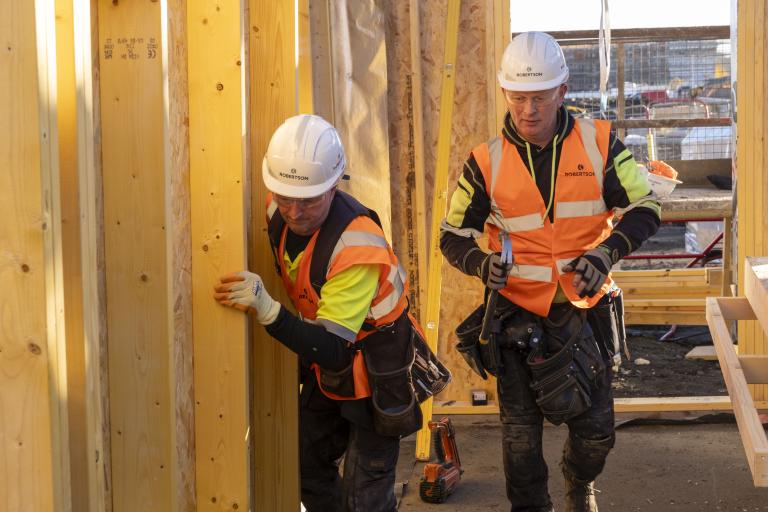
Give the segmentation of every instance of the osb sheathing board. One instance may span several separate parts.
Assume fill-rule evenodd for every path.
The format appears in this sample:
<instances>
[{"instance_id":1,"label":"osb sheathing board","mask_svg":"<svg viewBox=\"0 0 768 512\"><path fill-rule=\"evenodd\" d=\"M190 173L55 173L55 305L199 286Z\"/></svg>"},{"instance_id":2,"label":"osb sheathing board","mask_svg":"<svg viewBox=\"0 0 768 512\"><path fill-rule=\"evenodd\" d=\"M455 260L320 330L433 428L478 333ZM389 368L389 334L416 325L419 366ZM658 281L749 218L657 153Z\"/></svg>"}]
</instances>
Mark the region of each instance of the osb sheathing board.
<instances>
[{"instance_id":1,"label":"osb sheathing board","mask_svg":"<svg viewBox=\"0 0 768 512\"><path fill-rule=\"evenodd\" d=\"M164 141L162 62L160 51L161 33L160 2L116 2L100 0L98 16L103 183L106 290L108 341L110 420L113 508L115 512L132 512L138 510L171 510L171 413L169 376L167 267L166 263Z\"/></svg>"},{"instance_id":2,"label":"osb sheathing board","mask_svg":"<svg viewBox=\"0 0 768 512\"><path fill-rule=\"evenodd\" d=\"M488 116L496 116L495 112L488 112L486 46L486 12L488 1L462 1L458 37L458 58L456 66L456 86L453 117L449 177L449 198L453 191L464 162L472 148L488 139ZM443 262L439 337L438 341L439 355L454 373L452 383L436 398L441 401L448 400L467 401L471 389L486 389L492 399L495 395L495 382L484 381L471 372L454 348L457 342L453 330L482 301L482 287L477 279L466 276L448 264ZM442 69L442 58L444 51L446 1L421 3L421 27L424 121L425 166L427 201L431 204L435 168ZM433 214L444 216L444 212L428 212L427 217Z\"/></svg>"},{"instance_id":3,"label":"osb sheathing board","mask_svg":"<svg viewBox=\"0 0 768 512\"><path fill-rule=\"evenodd\" d=\"M766 29L766 6L763 0L739 0L737 16L737 96L739 119L737 130L737 216L738 261L743 262L746 257L768 255L768 238L765 233L768 228L768 178L766 171L768 144L765 138L766 120L768 116L768 81L765 77L766 67L766 49L768 45L768 33ZM739 321L739 355L768 353L768 340L758 324L754 322ZM752 385L751 390L756 401L768 399L768 385ZM739 292L743 294L745 279L745 270L743 264L739 264L738 271Z\"/></svg>"},{"instance_id":4,"label":"osb sheathing board","mask_svg":"<svg viewBox=\"0 0 768 512\"><path fill-rule=\"evenodd\" d=\"M50 140L51 132L42 122L49 105L41 93L47 87L38 80L35 16L35 4L28 0L10 0L0 3L0 33L4 34L0 56L0 210L3 220L0 224L0 323L0 476L0 510L19 512L25 510L46 512L54 510L56 502L54 487L53 436L55 419L49 406L53 384L49 378L49 358L53 357L48 342L51 326L48 320L47 294L53 294L45 267L53 265L53 255L46 243L47 230L52 230L58 219L51 216L51 195L46 182L52 170L41 155L45 148L41 141L43 134Z\"/></svg>"}]
</instances>

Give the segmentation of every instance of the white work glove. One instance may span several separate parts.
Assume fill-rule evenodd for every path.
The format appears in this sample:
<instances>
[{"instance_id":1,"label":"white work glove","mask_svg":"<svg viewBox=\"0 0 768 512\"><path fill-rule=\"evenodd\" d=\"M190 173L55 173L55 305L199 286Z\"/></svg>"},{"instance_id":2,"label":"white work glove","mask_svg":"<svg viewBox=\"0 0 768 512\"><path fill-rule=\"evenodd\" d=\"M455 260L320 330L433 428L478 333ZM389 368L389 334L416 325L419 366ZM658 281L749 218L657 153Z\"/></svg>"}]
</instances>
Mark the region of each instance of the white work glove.
<instances>
[{"instance_id":1,"label":"white work glove","mask_svg":"<svg viewBox=\"0 0 768 512\"><path fill-rule=\"evenodd\" d=\"M606 280L613 264L608 248L603 246L599 246L588 251L571 261L562 268L562 272L574 272L573 284L577 293L583 298L584 296L593 297L600 289Z\"/></svg>"},{"instance_id":2,"label":"white work glove","mask_svg":"<svg viewBox=\"0 0 768 512\"><path fill-rule=\"evenodd\" d=\"M220 304L236 308L245 311L251 310L255 311L257 320L264 325L269 325L275 321L280 311L281 304L269 295L260 276L247 271L237 273L224 276L220 278L220 283L214 287L215 291L214 297Z\"/></svg>"}]
</instances>

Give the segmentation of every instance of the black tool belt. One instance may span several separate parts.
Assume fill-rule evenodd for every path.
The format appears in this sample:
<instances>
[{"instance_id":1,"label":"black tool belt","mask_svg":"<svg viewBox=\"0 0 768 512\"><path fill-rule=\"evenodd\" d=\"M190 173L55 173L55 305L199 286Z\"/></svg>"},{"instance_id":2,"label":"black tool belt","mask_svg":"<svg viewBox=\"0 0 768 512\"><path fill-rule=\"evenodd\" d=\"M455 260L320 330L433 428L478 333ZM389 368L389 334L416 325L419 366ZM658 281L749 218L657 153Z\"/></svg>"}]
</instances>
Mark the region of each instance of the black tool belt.
<instances>
[{"instance_id":1,"label":"black tool belt","mask_svg":"<svg viewBox=\"0 0 768 512\"><path fill-rule=\"evenodd\" d=\"M406 310L400 317L391 324L378 328L364 339L361 347L368 376L374 413L374 428L378 434L386 436L406 436L422 428L422 416L419 403L440 392L450 381L451 375L449 371L437 358L413 324Z\"/></svg>"},{"instance_id":2,"label":"black tool belt","mask_svg":"<svg viewBox=\"0 0 768 512\"><path fill-rule=\"evenodd\" d=\"M470 314L455 330L459 342L456 347L471 369L483 378L487 380L487 373L496 376L501 369L499 350L504 349L514 349L527 351L532 347L537 345L540 339L539 317L506 299L500 295L497 300L497 307L491 322L489 340L487 344L478 343L485 311L485 304L481 305Z\"/></svg>"},{"instance_id":3,"label":"black tool belt","mask_svg":"<svg viewBox=\"0 0 768 512\"><path fill-rule=\"evenodd\" d=\"M577 309L569 303L553 305L549 317L541 320L543 333L541 343L536 348L531 350L526 359L532 377L531 388L535 394L537 404L545 417L554 424L558 425L581 414L592 406L590 397L598 376L606 369L605 361L587 319L587 310Z\"/></svg>"}]
</instances>

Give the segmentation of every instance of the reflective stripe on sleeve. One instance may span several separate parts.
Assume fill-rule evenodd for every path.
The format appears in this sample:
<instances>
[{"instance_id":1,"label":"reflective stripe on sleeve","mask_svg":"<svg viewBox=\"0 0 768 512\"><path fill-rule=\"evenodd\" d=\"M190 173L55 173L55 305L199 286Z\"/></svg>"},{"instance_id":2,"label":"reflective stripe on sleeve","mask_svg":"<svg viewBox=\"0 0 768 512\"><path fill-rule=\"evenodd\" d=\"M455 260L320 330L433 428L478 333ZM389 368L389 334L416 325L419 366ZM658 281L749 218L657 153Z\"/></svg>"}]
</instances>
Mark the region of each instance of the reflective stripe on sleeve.
<instances>
[{"instance_id":1,"label":"reflective stripe on sleeve","mask_svg":"<svg viewBox=\"0 0 768 512\"><path fill-rule=\"evenodd\" d=\"M329 262L333 262L338 254L340 252L346 247L356 247L367 246L371 247L388 248L387 243L384 237L364 231L345 231L336 243Z\"/></svg>"},{"instance_id":2,"label":"reflective stripe on sleeve","mask_svg":"<svg viewBox=\"0 0 768 512\"><path fill-rule=\"evenodd\" d=\"M388 282L392 285L393 289L388 295L375 305L371 305L371 316L375 319L381 318L392 312L398 304L403 294L405 286L404 280L405 272L399 264L397 266L391 265L389 274L387 278Z\"/></svg>"},{"instance_id":3,"label":"reflective stripe on sleeve","mask_svg":"<svg viewBox=\"0 0 768 512\"><path fill-rule=\"evenodd\" d=\"M477 238L481 236L482 232L472 228L457 228L451 225L444 219L441 223L440 228L440 232L445 231L466 238Z\"/></svg>"}]
</instances>

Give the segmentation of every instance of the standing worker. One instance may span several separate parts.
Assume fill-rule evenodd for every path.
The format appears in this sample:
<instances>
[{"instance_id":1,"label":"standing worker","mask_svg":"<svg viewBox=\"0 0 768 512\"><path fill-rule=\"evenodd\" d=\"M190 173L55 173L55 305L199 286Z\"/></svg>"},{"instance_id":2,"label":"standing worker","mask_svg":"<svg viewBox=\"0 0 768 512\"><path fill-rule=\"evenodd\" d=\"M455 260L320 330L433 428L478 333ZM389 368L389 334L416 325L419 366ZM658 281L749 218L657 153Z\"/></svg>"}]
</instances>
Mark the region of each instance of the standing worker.
<instances>
[{"instance_id":1,"label":"standing worker","mask_svg":"<svg viewBox=\"0 0 768 512\"><path fill-rule=\"evenodd\" d=\"M400 438L421 428L421 415L411 380L413 330L420 331L408 310L406 277L381 228L376 214L336 188L346 169L345 153L336 130L322 118L308 114L288 118L273 134L262 167L262 179L271 193L267 204L268 230L277 270L298 314L294 314L270 297L259 275L245 271L221 277L214 296L221 304L252 312L271 336L300 356L303 382L300 398L300 458L302 502L309 512L343 511L390 512L397 510L394 488ZM344 455L343 478L339 474L339 463Z\"/></svg>"},{"instance_id":2,"label":"standing worker","mask_svg":"<svg viewBox=\"0 0 768 512\"><path fill-rule=\"evenodd\" d=\"M481 311L474 313L458 331L462 354L476 371L496 374L503 432L503 455L507 493L513 511L553 511L548 490L548 469L542 454L542 429L544 417L556 424L567 423L569 431L561 463L565 481L567 511L598 511L593 486L615 441L611 362L624 340L620 293L610 277L611 267L658 230L660 208L631 154L612 132L607 121L574 118L563 105L569 73L561 47L550 35L536 31L518 34L505 49L498 78L508 109L501 135L473 149L465 164L441 228L441 250L450 263L466 274L479 277L488 290L499 290L496 331L490 343L474 345ZM511 238L514 262L508 266L501 263L499 235ZM485 231L491 253L481 250L475 240ZM612 224L616 211L625 212L614 228ZM462 333L472 332L468 342Z\"/></svg>"}]
</instances>

